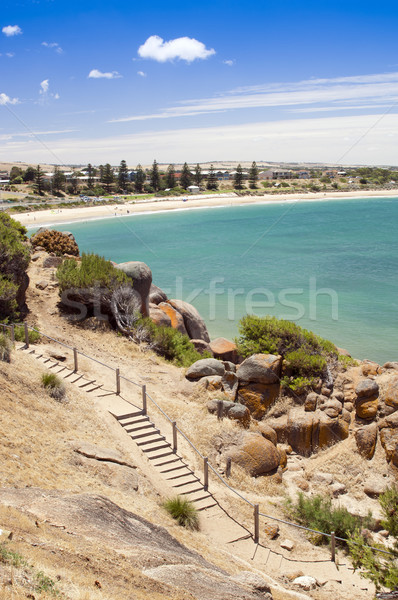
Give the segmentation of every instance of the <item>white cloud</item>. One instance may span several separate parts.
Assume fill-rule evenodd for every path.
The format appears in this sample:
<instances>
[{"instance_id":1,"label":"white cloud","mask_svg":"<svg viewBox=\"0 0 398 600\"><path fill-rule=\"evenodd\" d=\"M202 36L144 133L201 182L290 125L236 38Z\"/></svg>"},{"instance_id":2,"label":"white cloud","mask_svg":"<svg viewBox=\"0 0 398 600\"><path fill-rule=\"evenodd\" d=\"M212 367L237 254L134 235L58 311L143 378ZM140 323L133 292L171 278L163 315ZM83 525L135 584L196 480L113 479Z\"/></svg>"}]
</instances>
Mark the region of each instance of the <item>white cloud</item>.
<instances>
[{"instance_id":1,"label":"white cloud","mask_svg":"<svg viewBox=\"0 0 398 600\"><path fill-rule=\"evenodd\" d=\"M96 69L92 69L87 77L89 78L100 79L98 78L112 79L120 78L122 77L117 71L107 72L102 72Z\"/></svg>"},{"instance_id":2,"label":"white cloud","mask_svg":"<svg viewBox=\"0 0 398 600\"><path fill-rule=\"evenodd\" d=\"M2 28L2 31L7 37L11 37L17 35L22 34L22 30L21 29L18 25L14 25L14 26L9 25Z\"/></svg>"},{"instance_id":3,"label":"white cloud","mask_svg":"<svg viewBox=\"0 0 398 600\"><path fill-rule=\"evenodd\" d=\"M233 60L227 59L229 60L224 60L223 63L224 64L231 67L235 65L235 60Z\"/></svg>"},{"instance_id":4,"label":"white cloud","mask_svg":"<svg viewBox=\"0 0 398 600\"><path fill-rule=\"evenodd\" d=\"M215 49L207 49L203 43L193 38L185 37L178 38L165 42L160 36L154 35L148 38L143 45L139 46L138 53L141 58L153 59L158 62L164 62L171 61L175 59L184 60L189 63L197 59L206 59L215 53Z\"/></svg>"},{"instance_id":5,"label":"white cloud","mask_svg":"<svg viewBox=\"0 0 398 600\"><path fill-rule=\"evenodd\" d=\"M327 103L329 107L335 105L337 111L343 102L361 104L368 106L382 102L388 106L396 103L398 94L398 72L385 74L359 76L328 79L308 80L290 83L276 83L259 86L246 87L226 92L216 97L183 101L176 106L163 109L159 113L144 115L137 115L113 120L117 121L130 121L182 117L202 114L215 113L240 109L250 109L297 106L303 106L314 107L314 112L318 110L317 106Z\"/></svg>"},{"instance_id":6,"label":"white cloud","mask_svg":"<svg viewBox=\"0 0 398 600\"><path fill-rule=\"evenodd\" d=\"M11 52L7 52L6 55L8 58L12 58L16 55L15 54Z\"/></svg>"},{"instance_id":7,"label":"white cloud","mask_svg":"<svg viewBox=\"0 0 398 600\"><path fill-rule=\"evenodd\" d=\"M47 93L49 89L49 79L45 79L47 80L43 80L40 84L40 94L47 94Z\"/></svg>"},{"instance_id":8,"label":"white cloud","mask_svg":"<svg viewBox=\"0 0 398 600\"><path fill-rule=\"evenodd\" d=\"M42 44L41 45L48 48L53 49L59 54L63 54L64 51L63 50L58 43L54 42L49 43L47 42L42 42Z\"/></svg>"},{"instance_id":9,"label":"white cloud","mask_svg":"<svg viewBox=\"0 0 398 600\"><path fill-rule=\"evenodd\" d=\"M19 102L18 98L11 98L7 95L4 93L0 93L0 105L13 104L18 104Z\"/></svg>"},{"instance_id":10,"label":"white cloud","mask_svg":"<svg viewBox=\"0 0 398 600\"><path fill-rule=\"evenodd\" d=\"M94 138L72 136L53 138L51 146L52 151L62 158L64 163L75 162L86 163L90 160L99 164L108 161L118 164L121 155L127 152L137 156L142 164L151 164L153 160L153 148L156 147L158 161L169 164L185 161L194 163L208 161L210 147L213 160L225 160L226 155L232 160L263 160L336 163L350 149L344 160L344 164L397 164L396 141L398 134L398 114L387 114L382 120L375 115L350 116L276 121L200 128L169 129L162 131L151 131ZM14 161L45 162L49 160L48 152L33 139L23 139L0 144L0 160Z\"/></svg>"},{"instance_id":11,"label":"white cloud","mask_svg":"<svg viewBox=\"0 0 398 600\"><path fill-rule=\"evenodd\" d=\"M137 73L140 77L144 77L145 78L147 76L145 72L141 71L138 71Z\"/></svg>"}]
</instances>

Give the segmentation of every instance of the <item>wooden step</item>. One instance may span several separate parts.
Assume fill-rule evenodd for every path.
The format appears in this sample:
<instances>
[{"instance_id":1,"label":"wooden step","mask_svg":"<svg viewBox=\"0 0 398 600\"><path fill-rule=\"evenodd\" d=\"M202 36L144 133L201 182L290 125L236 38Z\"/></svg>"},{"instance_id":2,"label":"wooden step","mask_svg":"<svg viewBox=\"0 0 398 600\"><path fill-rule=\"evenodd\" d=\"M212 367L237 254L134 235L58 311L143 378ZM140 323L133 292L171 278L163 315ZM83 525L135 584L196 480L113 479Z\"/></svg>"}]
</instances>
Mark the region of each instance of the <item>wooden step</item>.
<instances>
[{"instance_id":1,"label":"wooden step","mask_svg":"<svg viewBox=\"0 0 398 600\"><path fill-rule=\"evenodd\" d=\"M186 476L190 475L194 476L197 480L199 480L193 472L187 467L186 466L187 472L179 475L175 475L166 479L169 481L170 481L182 478L183 477L188 477Z\"/></svg>"},{"instance_id":2,"label":"wooden step","mask_svg":"<svg viewBox=\"0 0 398 600\"><path fill-rule=\"evenodd\" d=\"M170 444L168 443L167 443L159 446L157 446L153 448L143 448L142 451L146 453L153 452L167 448L171 448Z\"/></svg>"},{"instance_id":3,"label":"wooden step","mask_svg":"<svg viewBox=\"0 0 398 600\"><path fill-rule=\"evenodd\" d=\"M142 410L132 413L129 413L122 415L117 416L116 419L119 421L123 420L127 418L132 418L136 416L140 416L143 414L142 411Z\"/></svg>"},{"instance_id":4,"label":"wooden step","mask_svg":"<svg viewBox=\"0 0 398 600\"><path fill-rule=\"evenodd\" d=\"M209 494L210 495L199 497L201 498L192 498L191 501L194 502L199 502L203 500L205 500L211 498L212 500L212 496Z\"/></svg>"},{"instance_id":5,"label":"wooden step","mask_svg":"<svg viewBox=\"0 0 398 600\"><path fill-rule=\"evenodd\" d=\"M157 429L153 429L153 431L148 431L144 433L142 433L138 435L131 435L131 437L133 440L137 440L146 437L151 436L156 434L160 434L160 431Z\"/></svg>"},{"instance_id":6,"label":"wooden step","mask_svg":"<svg viewBox=\"0 0 398 600\"><path fill-rule=\"evenodd\" d=\"M160 436L158 432L155 432L151 435L156 435L156 437L155 439L147 440L141 442L137 442L137 445L140 447L150 444L155 444L165 440L165 438L164 436Z\"/></svg>"},{"instance_id":7,"label":"wooden step","mask_svg":"<svg viewBox=\"0 0 398 600\"><path fill-rule=\"evenodd\" d=\"M155 456L153 456L147 457L151 460L155 460L168 456L172 455L175 453L172 451L168 451L170 452L163 453L159 455Z\"/></svg>"},{"instance_id":8,"label":"wooden step","mask_svg":"<svg viewBox=\"0 0 398 600\"><path fill-rule=\"evenodd\" d=\"M182 460L179 456L178 458L176 458L153 466L155 466L159 468ZM167 469L161 471L162 474L171 472L182 468L186 468L186 464L181 464L181 465Z\"/></svg>"},{"instance_id":9,"label":"wooden step","mask_svg":"<svg viewBox=\"0 0 398 600\"><path fill-rule=\"evenodd\" d=\"M215 504L210 504L209 506L199 507L196 509L198 512L206 510L219 505L216 504L218 503L213 503Z\"/></svg>"},{"instance_id":10,"label":"wooden step","mask_svg":"<svg viewBox=\"0 0 398 600\"><path fill-rule=\"evenodd\" d=\"M150 423L150 425L152 425L154 424L149 421L149 417L146 416L139 419L135 419L134 421L131 421L121 424L123 427L127 427L131 425L137 425L141 423Z\"/></svg>"},{"instance_id":11,"label":"wooden step","mask_svg":"<svg viewBox=\"0 0 398 600\"><path fill-rule=\"evenodd\" d=\"M146 423L145 425L141 425L137 427L135 427L131 429L127 429L125 423L123 426L125 428L127 433L133 433L144 430L145 429L154 428L154 424L150 422L146 421Z\"/></svg>"},{"instance_id":12,"label":"wooden step","mask_svg":"<svg viewBox=\"0 0 398 600\"><path fill-rule=\"evenodd\" d=\"M193 490L183 492L182 491L180 495L185 495L192 494L198 492L203 492L204 490L203 486L200 487ZM193 501L199 501L199 499L197 499Z\"/></svg>"},{"instance_id":13,"label":"wooden step","mask_svg":"<svg viewBox=\"0 0 398 600\"><path fill-rule=\"evenodd\" d=\"M183 487L189 485L197 484L199 480L196 477L193 481L189 481L177 484L172 486L174 488L178 488Z\"/></svg>"}]
</instances>

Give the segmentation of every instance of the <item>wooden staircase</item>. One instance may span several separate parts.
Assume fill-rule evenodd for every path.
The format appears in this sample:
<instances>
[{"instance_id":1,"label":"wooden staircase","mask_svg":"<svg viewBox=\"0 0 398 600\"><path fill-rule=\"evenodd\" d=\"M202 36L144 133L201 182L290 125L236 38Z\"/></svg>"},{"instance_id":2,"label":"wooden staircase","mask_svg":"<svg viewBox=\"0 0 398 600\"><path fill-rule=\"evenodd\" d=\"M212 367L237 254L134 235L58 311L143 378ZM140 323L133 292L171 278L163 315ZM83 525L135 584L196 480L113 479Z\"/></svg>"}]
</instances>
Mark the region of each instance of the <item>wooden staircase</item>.
<instances>
[{"instance_id":1,"label":"wooden staircase","mask_svg":"<svg viewBox=\"0 0 398 600\"><path fill-rule=\"evenodd\" d=\"M218 505L214 497L205 487L197 476L177 453L173 450L172 446L161 433L161 432L142 411L118 415L113 415L134 441L141 450L159 471L163 478L170 483L178 495L185 496L195 504L198 511L203 511Z\"/></svg>"}]
</instances>

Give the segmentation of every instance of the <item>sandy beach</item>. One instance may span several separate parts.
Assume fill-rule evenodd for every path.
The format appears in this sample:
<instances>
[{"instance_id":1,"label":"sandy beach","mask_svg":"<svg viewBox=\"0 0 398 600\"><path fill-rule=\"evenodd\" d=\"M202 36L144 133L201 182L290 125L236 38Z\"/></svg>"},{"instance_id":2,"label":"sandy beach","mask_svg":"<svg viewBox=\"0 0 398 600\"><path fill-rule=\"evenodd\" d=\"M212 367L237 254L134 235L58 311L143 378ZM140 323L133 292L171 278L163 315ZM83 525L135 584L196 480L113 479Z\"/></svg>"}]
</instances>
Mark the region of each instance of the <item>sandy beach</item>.
<instances>
[{"instance_id":1,"label":"sandy beach","mask_svg":"<svg viewBox=\"0 0 398 600\"><path fill-rule=\"evenodd\" d=\"M238 196L233 193L228 193L216 195L202 196L172 197L128 202L121 204L111 204L86 207L65 208L13 214L12 217L30 229L38 227L110 218L118 218L129 215L176 210L185 210L236 205L272 203L288 203L300 201L317 201L373 197L398 197L398 189L375 191L336 192L299 194L274 195L268 194L261 196Z\"/></svg>"}]
</instances>

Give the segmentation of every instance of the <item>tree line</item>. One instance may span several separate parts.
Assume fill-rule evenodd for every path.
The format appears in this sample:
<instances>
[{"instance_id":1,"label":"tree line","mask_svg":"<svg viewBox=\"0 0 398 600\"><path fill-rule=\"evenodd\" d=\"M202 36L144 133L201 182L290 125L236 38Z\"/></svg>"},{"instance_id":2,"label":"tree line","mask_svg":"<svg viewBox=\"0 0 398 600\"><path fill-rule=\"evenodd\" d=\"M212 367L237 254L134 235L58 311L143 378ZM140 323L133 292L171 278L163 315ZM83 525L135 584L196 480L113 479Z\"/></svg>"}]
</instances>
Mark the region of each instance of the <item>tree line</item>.
<instances>
[{"instance_id":1,"label":"tree line","mask_svg":"<svg viewBox=\"0 0 398 600\"><path fill-rule=\"evenodd\" d=\"M76 195L82 188L90 195L101 195L105 193L109 194L113 192L122 193L145 193L158 192L166 190L186 190L192 185L212 191L218 189L219 185L218 171L211 165L208 172L203 172L199 164L193 169L185 162L178 174L171 163L165 171L160 169L155 159L150 169L144 170L140 164L133 170L131 176L126 161L122 160L116 171L109 163L95 167L90 163L79 171L75 171L69 179L59 167L55 166L51 178L47 178L39 164L36 168L28 167L25 171L19 167L12 167L10 174L10 184L32 183L37 194L42 195L46 192L50 192L55 195L60 195L64 192ZM240 163L233 175L233 184L235 189L240 190L245 187L245 180L249 180L249 188L256 189L258 178L258 169L254 161L248 173L244 172Z\"/></svg>"}]
</instances>

